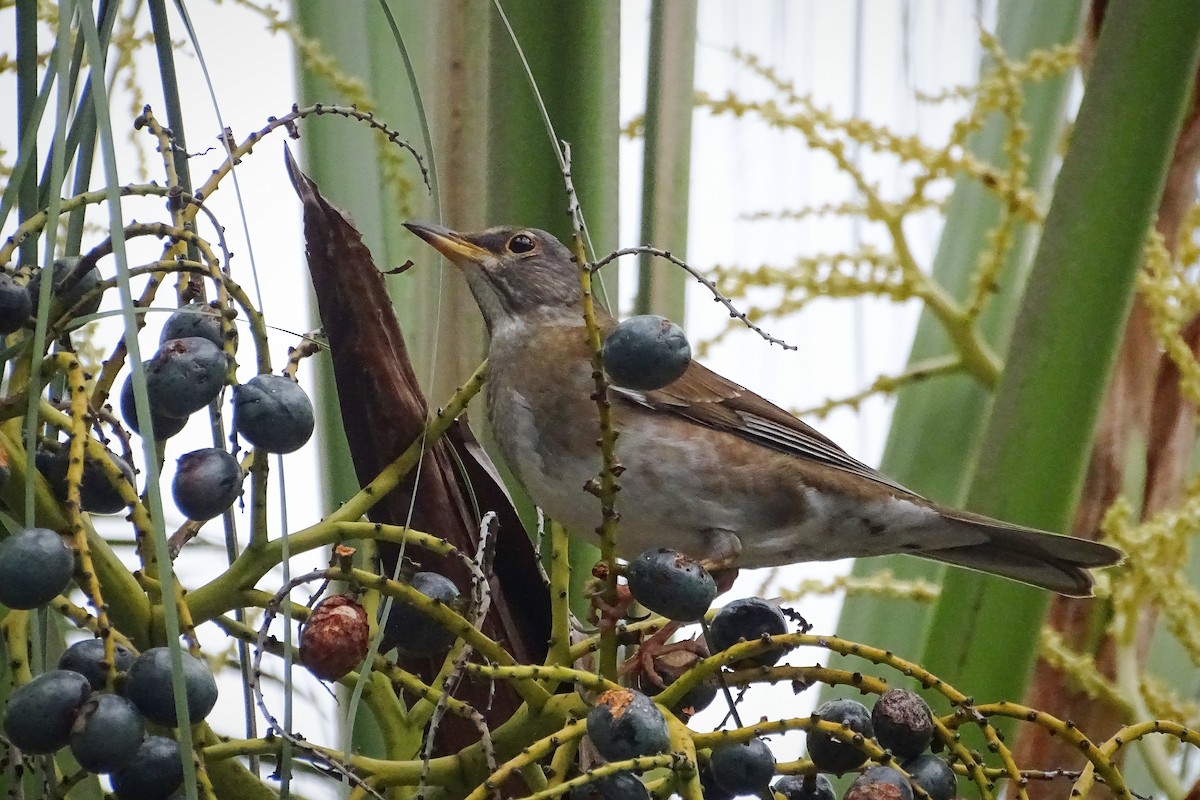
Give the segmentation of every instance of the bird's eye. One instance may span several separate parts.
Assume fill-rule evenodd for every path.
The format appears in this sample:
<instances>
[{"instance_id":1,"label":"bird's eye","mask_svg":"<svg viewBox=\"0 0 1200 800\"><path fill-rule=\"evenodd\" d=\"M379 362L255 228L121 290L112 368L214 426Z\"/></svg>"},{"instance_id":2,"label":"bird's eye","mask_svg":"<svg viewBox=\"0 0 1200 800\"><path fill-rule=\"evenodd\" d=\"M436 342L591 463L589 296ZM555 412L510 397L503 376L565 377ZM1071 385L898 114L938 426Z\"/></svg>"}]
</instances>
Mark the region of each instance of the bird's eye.
<instances>
[{"instance_id":1,"label":"bird's eye","mask_svg":"<svg viewBox=\"0 0 1200 800\"><path fill-rule=\"evenodd\" d=\"M524 233L518 233L511 238L507 244L507 249L511 252L517 254L527 253L535 249L536 244L532 237Z\"/></svg>"}]
</instances>

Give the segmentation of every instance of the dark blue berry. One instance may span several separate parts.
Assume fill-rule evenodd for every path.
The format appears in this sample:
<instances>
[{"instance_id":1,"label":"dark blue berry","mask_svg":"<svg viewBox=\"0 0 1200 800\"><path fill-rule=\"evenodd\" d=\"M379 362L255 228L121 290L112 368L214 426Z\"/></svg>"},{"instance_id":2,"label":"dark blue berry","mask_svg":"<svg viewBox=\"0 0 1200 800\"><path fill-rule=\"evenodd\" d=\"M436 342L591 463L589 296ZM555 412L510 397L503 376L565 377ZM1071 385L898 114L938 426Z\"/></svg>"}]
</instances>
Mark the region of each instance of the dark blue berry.
<instances>
[{"instance_id":1,"label":"dark blue berry","mask_svg":"<svg viewBox=\"0 0 1200 800\"><path fill-rule=\"evenodd\" d=\"M857 768L867 760L867 754L853 743L840 740L831 734L820 730L810 730L807 739L810 758L820 771L841 774ZM861 703L848 699L834 699L823 704L814 712L814 717L824 721L840 724L865 738L872 738L874 733L869 712Z\"/></svg>"},{"instance_id":2,"label":"dark blue berry","mask_svg":"<svg viewBox=\"0 0 1200 800\"><path fill-rule=\"evenodd\" d=\"M119 492L112 484L100 463L89 455L85 455L80 487L80 501L82 509L94 514L114 514L124 510L126 505ZM56 499L64 503L67 496L67 474L69 463L69 443L65 442L57 450L41 449L36 453L35 462L38 469L46 479ZM136 479L133 467L124 459L106 449L106 457L117 467L131 487Z\"/></svg>"},{"instance_id":3,"label":"dark blue berry","mask_svg":"<svg viewBox=\"0 0 1200 800\"><path fill-rule=\"evenodd\" d=\"M178 744L173 740L159 736L146 736L133 758L112 775L113 785L119 800L167 800L184 782L182 757Z\"/></svg>"},{"instance_id":4,"label":"dark blue berry","mask_svg":"<svg viewBox=\"0 0 1200 800\"><path fill-rule=\"evenodd\" d=\"M836 800L836 795L831 781L823 774L806 776L794 775L784 776L771 787L773 792L780 795L786 800Z\"/></svg>"},{"instance_id":5,"label":"dark blue berry","mask_svg":"<svg viewBox=\"0 0 1200 800\"><path fill-rule=\"evenodd\" d=\"M710 574L695 559L671 549L659 548L645 551L631 561L626 571L630 591L635 599L652 611L672 620L692 621L702 618L717 595L716 583Z\"/></svg>"},{"instance_id":6,"label":"dark blue berry","mask_svg":"<svg viewBox=\"0 0 1200 800\"><path fill-rule=\"evenodd\" d=\"M58 669L75 671L87 677L93 689L98 691L104 688L107 675L104 642L100 639L94 638L79 641L67 648L60 657L57 665ZM134 653L122 645L114 643L115 668L117 672L128 672L135 659Z\"/></svg>"},{"instance_id":7,"label":"dark blue berry","mask_svg":"<svg viewBox=\"0 0 1200 800\"><path fill-rule=\"evenodd\" d=\"M125 698L118 695L106 694L94 694L84 705L74 724L70 738L71 751L76 760L84 769L94 773L107 773L115 771L130 761L138 751L145 733L143 720L134 705Z\"/></svg>"},{"instance_id":8,"label":"dark blue berry","mask_svg":"<svg viewBox=\"0 0 1200 800\"><path fill-rule=\"evenodd\" d=\"M32 312L33 304L30 296L25 287L16 283L12 276L7 273L0 273L0 334L6 335L19 329L28 322Z\"/></svg>"},{"instance_id":9,"label":"dark blue berry","mask_svg":"<svg viewBox=\"0 0 1200 800\"><path fill-rule=\"evenodd\" d=\"M906 761L901 765L915 784L924 790L932 800L950 800L957 795L957 779L954 771L945 760L934 755L926 754L917 756Z\"/></svg>"},{"instance_id":10,"label":"dark blue berry","mask_svg":"<svg viewBox=\"0 0 1200 800\"><path fill-rule=\"evenodd\" d=\"M712 749L709 761L710 767L714 780L725 789L736 794L756 793L765 788L774 773L775 760L768 746L761 738L755 737L745 742L720 745Z\"/></svg>"},{"instance_id":11,"label":"dark blue berry","mask_svg":"<svg viewBox=\"0 0 1200 800\"><path fill-rule=\"evenodd\" d=\"M393 601L385 627L385 635L380 652L386 652L393 647L402 655L413 657L427 657L444 653L457 639L457 635L415 607L398 598ZM420 593L444 604L452 604L459 598L459 591L453 582L444 576L433 572L419 572L412 576L410 585Z\"/></svg>"},{"instance_id":12,"label":"dark blue berry","mask_svg":"<svg viewBox=\"0 0 1200 800\"><path fill-rule=\"evenodd\" d=\"M169 340L196 337L207 339L219 348L223 348L224 340L219 312L209 304L193 302L178 309L168 318L161 332L160 343L164 343Z\"/></svg>"},{"instance_id":13,"label":"dark blue berry","mask_svg":"<svg viewBox=\"0 0 1200 800\"><path fill-rule=\"evenodd\" d=\"M904 775L894 768L885 766L875 766L860 774L853 782L844 796L843 800L900 800L913 800L914 795L910 783Z\"/></svg>"},{"instance_id":14,"label":"dark blue berry","mask_svg":"<svg viewBox=\"0 0 1200 800\"><path fill-rule=\"evenodd\" d=\"M655 315L639 315L624 320L613 329L603 341L602 360L606 371L614 384L632 389L645 391L659 389L671 383L683 375L691 362L691 349L681 327L663 317Z\"/></svg>"},{"instance_id":15,"label":"dark blue berry","mask_svg":"<svg viewBox=\"0 0 1200 800\"><path fill-rule=\"evenodd\" d=\"M76 671L54 670L37 675L31 681L16 688L9 697L4 714L3 730L12 745L28 754L49 754L68 744L73 724L78 713L92 691L88 680Z\"/></svg>"},{"instance_id":16,"label":"dark blue berry","mask_svg":"<svg viewBox=\"0 0 1200 800\"><path fill-rule=\"evenodd\" d=\"M784 634L788 632L787 620L777 607L760 598L745 598L733 601L721 608L711 621L709 643L714 654L727 649L742 640L749 641L758 640L764 636ZM787 652L785 647L770 648L757 655L745 660L757 666L772 666Z\"/></svg>"},{"instance_id":17,"label":"dark blue berry","mask_svg":"<svg viewBox=\"0 0 1200 800\"><path fill-rule=\"evenodd\" d=\"M210 341L199 336L165 341L154 356L146 365L147 396L155 413L176 418L183 418L205 407L217 397L225 383L228 362L225 353Z\"/></svg>"},{"instance_id":18,"label":"dark blue berry","mask_svg":"<svg viewBox=\"0 0 1200 800\"><path fill-rule=\"evenodd\" d=\"M310 438L314 428L314 411L308 396L296 382L285 376L261 374L235 389L233 399L235 431L253 445L272 453L290 453L302 447Z\"/></svg>"},{"instance_id":19,"label":"dark blue berry","mask_svg":"<svg viewBox=\"0 0 1200 800\"><path fill-rule=\"evenodd\" d=\"M606 691L599 696L586 719L587 734L600 755L610 762L663 753L669 749L669 736L666 720L654 702L640 692L623 688Z\"/></svg>"},{"instance_id":20,"label":"dark blue berry","mask_svg":"<svg viewBox=\"0 0 1200 800\"><path fill-rule=\"evenodd\" d=\"M165 647L154 647L142 653L130 668L125 686L125 694L150 722L169 727L176 727L178 722L174 700L170 651ZM216 683L207 665L187 652L181 652L189 718L192 724L202 721L214 707L218 694Z\"/></svg>"},{"instance_id":21,"label":"dark blue berry","mask_svg":"<svg viewBox=\"0 0 1200 800\"><path fill-rule=\"evenodd\" d=\"M71 580L74 568L74 554L63 538L55 532L44 528L30 528L19 531L0 542L0 604L15 609L31 609L45 604L64 591Z\"/></svg>"},{"instance_id":22,"label":"dark blue berry","mask_svg":"<svg viewBox=\"0 0 1200 800\"><path fill-rule=\"evenodd\" d=\"M193 520L204 521L218 516L231 507L240 495L244 473L236 457L220 448L205 448L185 454L178 459L176 472L172 484L172 491L175 504L184 515Z\"/></svg>"},{"instance_id":23,"label":"dark blue berry","mask_svg":"<svg viewBox=\"0 0 1200 800\"><path fill-rule=\"evenodd\" d=\"M164 440L170 438L183 430L187 423L187 417L172 417L159 414L151 407L151 423L153 437L158 440ZM120 396L120 408L122 416L128 427L136 433L142 434L137 419L135 399L132 382L132 376L127 376L122 388ZM144 369L150 362L143 362Z\"/></svg>"},{"instance_id":24,"label":"dark blue berry","mask_svg":"<svg viewBox=\"0 0 1200 800\"><path fill-rule=\"evenodd\" d=\"M899 688L893 688L881 695L872 709L871 718L875 734L881 746L889 750L898 757L904 758L916 756L926 750L932 740L934 729L931 711L924 699L914 692Z\"/></svg>"},{"instance_id":25,"label":"dark blue berry","mask_svg":"<svg viewBox=\"0 0 1200 800\"><path fill-rule=\"evenodd\" d=\"M649 792L644 783L634 775L628 772L618 772L595 781L573 788L569 795L570 800L649 800Z\"/></svg>"},{"instance_id":26,"label":"dark blue berry","mask_svg":"<svg viewBox=\"0 0 1200 800\"><path fill-rule=\"evenodd\" d=\"M712 774L709 762L705 761L699 768L699 780L701 787L703 800L734 800L735 794L721 786L716 782Z\"/></svg>"},{"instance_id":27,"label":"dark blue berry","mask_svg":"<svg viewBox=\"0 0 1200 800\"><path fill-rule=\"evenodd\" d=\"M102 298L102 293L95 291L102 280L98 267L94 265L81 271L82 258L78 256L70 256L53 261L52 299L55 313L59 314L72 311L75 317L90 315L98 311ZM33 276L27 287L32 307L36 311L40 296L41 279L43 273L40 271ZM82 300L83 304L75 308Z\"/></svg>"}]
</instances>

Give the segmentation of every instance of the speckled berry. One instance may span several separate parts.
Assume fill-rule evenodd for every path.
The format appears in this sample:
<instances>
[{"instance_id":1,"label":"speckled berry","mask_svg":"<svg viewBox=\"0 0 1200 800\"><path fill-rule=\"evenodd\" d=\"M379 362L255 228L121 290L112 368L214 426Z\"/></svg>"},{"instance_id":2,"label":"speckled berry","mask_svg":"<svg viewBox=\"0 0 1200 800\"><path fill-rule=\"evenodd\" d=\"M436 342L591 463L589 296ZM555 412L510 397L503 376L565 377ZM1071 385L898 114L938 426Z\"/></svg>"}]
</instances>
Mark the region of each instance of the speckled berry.
<instances>
[{"instance_id":1,"label":"speckled berry","mask_svg":"<svg viewBox=\"0 0 1200 800\"><path fill-rule=\"evenodd\" d=\"M385 635L380 652L385 652L393 647L402 655L413 657L428 657L443 653L456 641L457 635L415 607L398 598L393 603L385 627ZM459 591L453 582L444 576L433 572L420 572L413 575L410 584L412 588L430 598L445 604L453 604L459 597Z\"/></svg>"},{"instance_id":2,"label":"speckled berry","mask_svg":"<svg viewBox=\"0 0 1200 800\"><path fill-rule=\"evenodd\" d=\"M336 595L323 599L314 609L301 630L299 652L302 663L319 679L335 682L360 665L367 653L370 641L367 613L352 595Z\"/></svg>"},{"instance_id":3,"label":"speckled berry","mask_svg":"<svg viewBox=\"0 0 1200 800\"><path fill-rule=\"evenodd\" d=\"M182 757L178 744L173 740L159 736L147 736L131 759L111 776L118 800L167 800L183 783L184 778Z\"/></svg>"},{"instance_id":4,"label":"speckled berry","mask_svg":"<svg viewBox=\"0 0 1200 800\"><path fill-rule=\"evenodd\" d=\"M98 310L102 300L102 294L96 291L102 279L99 269L95 264L81 271L82 258L78 256L69 256L53 261L52 304L55 315L72 311L75 317L90 315ZM26 286L30 298L32 309L36 312L40 298L41 282L43 271L38 271ZM82 305L76 307L82 300Z\"/></svg>"},{"instance_id":5,"label":"speckled berry","mask_svg":"<svg viewBox=\"0 0 1200 800\"><path fill-rule=\"evenodd\" d=\"M786 800L836 800L836 795L831 781L824 774L806 776L794 775L784 776L771 787L774 793L780 795Z\"/></svg>"},{"instance_id":6,"label":"speckled berry","mask_svg":"<svg viewBox=\"0 0 1200 800\"><path fill-rule=\"evenodd\" d=\"M857 768L867 760L867 754L852 742L842 741L830 733L815 729L809 731L807 742L810 757L820 771L842 774ZM842 725L865 738L871 738L874 734L869 712L862 704L850 699L834 699L822 704L812 716L817 719Z\"/></svg>"},{"instance_id":7,"label":"speckled berry","mask_svg":"<svg viewBox=\"0 0 1200 800\"><path fill-rule=\"evenodd\" d=\"M587 733L597 751L608 761L617 761L666 752L669 748L669 738L666 720L654 702L640 692L623 688L606 691L599 696L586 719Z\"/></svg>"},{"instance_id":8,"label":"speckled berry","mask_svg":"<svg viewBox=\"0 0 1200 800\"><path fill-rule=\"evenodd\" d=\"M126 505L119 492L112 484L100 462L90 456L85 456L80 486L80 500L83 510L93 514L114 514L125 510ZM64 503L67 496L67 474L69 463L69 443L65 442L57 450L39 449L35 457L35 464L48 483L56 499ZM126 481L133 485L135 480L134 468L124 459L106 449L106 456L110 462L116 465Z\"/></svg>"},{"instance_id":9,"label":"speckled berry","mask_svg":"<svg viewBox=\"0 0 1200 800\"><path fill-rule=\"evenodd\" d=\"M160 337L160 343L175 339L198 337L208 340L219 348L223 347L225 341L222 333L221 318L216 308L206 303L194 302L181 307L171 314L164 325Z\"/></svg>"},{"instance_id":10,"label":"speckled berry","mask_svg":"<svg viewBox=\"0 0 1200 800\"><path fill-rule=\"evenodd\" d=\"M894 768L885 766L876 766L868 769L855 779L844 796L843 800L913 800L912 788L905 776Z\"/></svg>"},{"instance_id":11,"label":"speckled berry","mask_svg":"<svg viewBox=\"0 0 1200 800\"><path fill-rule=\"evenodd\" d=\"M652 611L672 620L683 621L697 621L707 612L717 593L716 583L710 574L695 559L671 549L659 548L645 551L632 560L627 567L626 576L630 591L635 599Z\"/></svg>"},{"instance_id":12,"label":"speckled berry","mask_svg":"<svg viewBox=\"0 0 1200 800\"><path fill-rule=\"evenodd\" d=\"M227 359L223 351L207 339L196 336L165 341L146 365L147 394L152 407L158 414L178 418L183 418L205 407L217 397L225 383Z\"/></svg>"},{"instance_id":13,"label":"speckled berry","mask_svg":"<svg viewBox=\"0 0 1200 800\"><path fill-rule=\"evenodd\" d=\"M125 686L125 694L150 722L169 727L177 727L177 720L172 683L171 655L168 647L156 647L144 651L130 668ZM215 705L218 695L217 685L206 664L186 652L182 652L182 669L190 721L193 725L203 720Z\"/></svg>"},{"instance_id":14,"label":"speckled berry","mask_svg":"<svg viewBox=\"0 0 1200 800\"><path fill-rule=\"evenodd\" d=\"M0 604L15 609L31 609L45 604L64 591L71 580L74 568L74 553L63 538L55 532L44 528L30 528L19 531L0 542Z\"/></svg>"},{"instance_id":15,"label":"speckled berry","mask_svg":"<svg viewBox=\"0 0 1200 800\"><path fill-rule=\"evenodd\" d=\"M85 676L89 681L93 689L98 691L104 688L107 674L104 643L101 639L95 638L79 641L67 648L60 657L57 665L58 669L75 671ZM124 646L114 642L115 670L119 673L128 672L135 659L134 653Z\"/></svg>"},{"instance_id":16,"label":"speckled berry","mask_svg":"<svg viewBox=\"0 0 1200 800\"><path fill-rule=\"evenodd\" d=\"M230 508L240 495L244 473L237 459L221 448L205 448L185 454L178 459L176 471L172 485L172 493L176 506L189 519L203 521L214 518Z\"/></svg>"},{"instance_id":17,"label":"speckled berry","mask_svg":"<svg viewBox=\"0 0 1200 800\"><path fill-rule=\"evenodd\" d=\"M644 783L631 773L627 772L618 772L595 781L573 788L569 795L570 800L649 800L649 792Z\"/></svg>"},{"instance_id":18,"label":"speckled berry","mask_svg":"<svg viewBox=\"0 0 1200 800\"><path fill-rule=\"evenodd\" d=\"M761 738L756 737L744 742L719 745L712 749L709 762L714 780L725 789L736 794L756 793L765 788L773 775L775 767L775 760L768 746Z\"/></svg>"},{"instance_id":19,"label":"speckled berry","mask_svg":"<svg viewBox=\"0 0 1200 800\"><path fill-rule=\"evenodd\" d=\"M4 711L3 730L12 745L28 754L49 754L67 745L75 718L92 691L87 679L76 671L52 670L41 674L12 691Z\"/></svg>"},{"instance_id":20,"label":"speckled berry","mask_svg":"<svg viewBox=\"0 0 1200 800\"><path fill-rule=\"evenodd\" d=\"M125 765L136 755L145 734L143 719L134 706L125 698L118 695L106 694L94 694L84 705L73 726L70 737L70 748L75 759L84 769L94 773L110 773Z\"/></svg>"},{"instance_id":21,"label":"speckled berry","mask_svg":"<svg viewBox=\"0 0 1200 800\"><path fill-rule=\"evenodd\" d=\"M151 405L151 419L152 433L155 439L160 440L168 439L182 431L188 422L187 417L170 417L155 412ZM137 418L135 400L132 381L132 376L127 376L121 391L119 404L122 416L128 427L136 433L141 434L140 428ZM143 362L144 367L150 362Z\"/></svg>"},{"instance_id":22,"label":"speckled berry","mask_svg":"<svg viewBox=\"0 0 1200 800\"><path fill-rule=\"evenodd\" d=\"M306 393L296 382L285 376L262 374L235 388L233 399L235 431L253 445L271 453L290 453L302 447L310 438L314 429L314 413L312 404Z\"/></svg>"},{"instance_id":23,"label":"speckled berry","mask_svg":"<svg viewBox=\"0 0 1200 800\"><path fill-rule=\"evenodd\" d=\"M908 759L901 765L915 784L924 790L932 800L950 800L957 795L957 780L955 772L945 760L929 753Z\"/></svg>"},{"instance_id":24,"label":"speckled berry","mask_svg":"<svg viewBox=\"0 0 1200 800\"><path fill-rule=\"evenodd\" d=\"M7 273L0 273L0 334L6 335L20 329L28 322L32 313L33 305L31 298L25 287L19 284Z\"/></svg>"},{"instance_id":25,"label":"speckled berry","mask_svg":"<svg viewBox=\"0 0 1200 800\"><path fill-rule=\"evenodd\" d=\"M916 693L906 689L893 688L881 695L874 704L871 715L875 735L881 746L901 758L917 756L927 749L932 739L934 730L931 710L926 702Z\"/></svg>"},{"instance_id":26,"label":"speckled berry","mask_svg":"<svg viewBox=\"0 0 1200 800\"><path fill-rule=\"evenodd\" d=\"M691 349L681 327L658 315L638 315L622 321L605 338L602 348L602 359L605 370L614 384L627 388L644 391L659 389L671 383L683 375L691 361Z\"/></svg>"},{"instance_id":27,"label":"speckled berry","mask_svg":"<svg viewBox=\"0 0 1200 800\"><path fill-rule=\"evenodd\" d=\"M723 651L743 640L752 642L765 636L784 634L788 632L787 620L779 609L762 598L743 598L731 602L721 608L711 621L709 647L714 653ZM786 648L776 647L747 658L746 662L760 666L772 666L786 653Z\"/></svg>"}]
</instances>

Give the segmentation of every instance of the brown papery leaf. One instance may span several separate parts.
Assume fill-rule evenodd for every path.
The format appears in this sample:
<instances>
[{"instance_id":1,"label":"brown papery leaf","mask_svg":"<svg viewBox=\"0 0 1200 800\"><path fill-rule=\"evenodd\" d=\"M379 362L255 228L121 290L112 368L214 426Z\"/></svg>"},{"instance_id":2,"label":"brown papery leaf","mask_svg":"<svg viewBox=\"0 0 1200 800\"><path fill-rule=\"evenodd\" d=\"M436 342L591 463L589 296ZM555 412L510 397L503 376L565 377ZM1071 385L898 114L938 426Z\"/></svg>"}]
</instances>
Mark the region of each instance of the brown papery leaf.
<instances>
[{"instance_id":1,"label":"brown papery leaf","mask_svg":"<svg viewBox=\"0 0 1200 800\"><path fill-rule=\"evenodd\" d=\"M309 268L330 351L341 414L358 481L365 486L422 434L428 418L428 405L418 383L381 274L360 235L347 216L322 197L315 183L300 171L289 150L285 153L287 169L303 205L304 230ZM422 465L375 505L368 516L376 522L408 526L444 539L471 556L478 550L480 522L467 498L474 497L482 514L492 510L500 517L491 585L492 604L482 630L502 643L520 663L542 663L550 633L549 606L538 568L534 548L491 461L461 418L425 455ZM467 681L460 683L459 696L479 709L493 726L508 718L521 702L505 684L497 684L495 697L488 702L488 686ZM470 592L470 574L458 558L439 558L413 548L407 554L420 559L422 570L436 571L452 579L464 596ZM439 750L450 753L478 741L479 732L459 718L447 716L438 732ZM440 667L440 659L402 659L402 665L429 681ZM380 542L379 549L386 574L393 574L399 553L396 545Z\"/></svg>"}]
</instances>

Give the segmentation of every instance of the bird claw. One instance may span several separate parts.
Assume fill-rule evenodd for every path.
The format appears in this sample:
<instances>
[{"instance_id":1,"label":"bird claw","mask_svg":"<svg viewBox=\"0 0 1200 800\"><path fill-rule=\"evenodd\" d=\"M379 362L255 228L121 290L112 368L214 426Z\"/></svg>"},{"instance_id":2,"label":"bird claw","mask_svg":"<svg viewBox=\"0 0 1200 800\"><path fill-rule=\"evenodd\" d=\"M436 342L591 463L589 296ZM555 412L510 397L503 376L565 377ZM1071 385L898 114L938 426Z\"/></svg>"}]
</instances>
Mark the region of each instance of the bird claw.
<instances>
[{"instance_id":1,"label":"bird claw","mask_svg":"<svg viewBox=\"0 0 1200 800\"><path fill-rule=\"evenodd\" d=\"M685 639L675 642L667 642L682 625L677 622L670 622L651 636L643 640L634 655L625 661L619 671L622 676L629 677L639 672L660 689L668 686L661 673L665 672L674 679L680 671L680 664L673 663L679 659L671 657L679 653L683 656L681 663L693 663L698 658L705 658L710 655L704 641L698 638Z\"/></svg>"},{"instance_id":2,"label":"bird claw","mask_svg":"<svg viewBox=\"0 0 1200 800\"><path fill-rule=\"evenodd\" d=\"M590 606L587 616L587 621L594 626L602 633L615 629L618 623L628 615L629 610L634 603L634 599L627 586L618 584L616 588L616 597L612 602L608 601L603 597L605 586L601 585L589 587L588 591Z\"/></svg>"}]
</instances>

